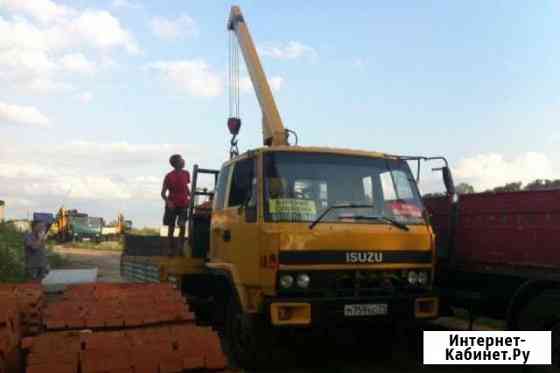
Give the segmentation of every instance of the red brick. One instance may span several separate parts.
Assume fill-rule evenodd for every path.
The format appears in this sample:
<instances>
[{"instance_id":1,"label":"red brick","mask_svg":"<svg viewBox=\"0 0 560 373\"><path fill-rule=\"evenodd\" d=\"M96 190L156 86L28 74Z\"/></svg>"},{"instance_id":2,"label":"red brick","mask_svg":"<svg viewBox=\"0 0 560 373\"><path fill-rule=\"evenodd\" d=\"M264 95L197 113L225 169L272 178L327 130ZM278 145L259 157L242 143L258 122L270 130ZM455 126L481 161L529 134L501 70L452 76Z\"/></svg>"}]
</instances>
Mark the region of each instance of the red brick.
<instances>
[{"instance_id":1,"label":"red brick","mask_svg":"<svg viewBox=\"0 0 560 373\"><path fill-rule=\"evenodd\" d=\"M183 359L179 353L175 352L168 353L159 355L160 363L159 368L161 373L177 373L182 372L183 368L183 363L184 365Z\"/></svg>"},{"instance_id":2,"label":"red brick","mask_svg":"<svg viewBox=\"0 0 560 373\"><path fill-rule=\"evenodd\" d=\"M56 364L48 363L50 364L39 365L35 365L27 367L26 373L45 373L49 372L58 373L77 373L77 365L67 364Z\"/></svg>"},{"instance_id":3,"label":"red brick","mask_svg":"<svg viewBox=\"0 0 560 373\"><path fill-rule=\"evenodd\" d=\"M120 350L122 351L113 351L109 354L98 351L85 351L80 354L81 358L80 358L82 370L82 373L99 373L114 370L119 370L130 369L132 366L130 355L127 351Z\"/></svg>"}]
</instances>

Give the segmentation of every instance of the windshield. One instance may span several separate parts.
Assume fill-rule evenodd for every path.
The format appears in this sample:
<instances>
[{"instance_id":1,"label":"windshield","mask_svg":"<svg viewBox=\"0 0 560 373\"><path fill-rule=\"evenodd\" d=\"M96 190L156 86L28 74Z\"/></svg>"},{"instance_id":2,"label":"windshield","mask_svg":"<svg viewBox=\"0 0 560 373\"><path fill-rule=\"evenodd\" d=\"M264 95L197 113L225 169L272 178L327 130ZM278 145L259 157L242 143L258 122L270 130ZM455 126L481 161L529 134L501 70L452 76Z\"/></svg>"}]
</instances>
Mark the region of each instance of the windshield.
<instances>
[{"instance_id":1,"label":"windshield","mask_svg":"<svg viewBox=\"0 0 560 373\"><path fill-rule=\"evenodd\" d=\"M330 206L341 204L366 205L373 207L348 208L334 209L325 215L322 222L347 222L375 224L383 224L383 221L372 219L353 219L353 217L383 216L407 224L424 224L422 216L423 207L413 178L406 161L343 155L308 153L277 152L265 154L264 161L265 191L265 220L271 222L312 222Z\"/></svg>"},{"instance_id":2,"label":"windshield","mask_svg":"<svg viewBox=\"0 0 560 373\"><path fill-rule=\"evenodd\" d=\"M76 224L84 228L88 228L97 229L101 227L102 226L102 222L101 218L89 217L85 217L79 216L81 217L72 217L72 221Z\"/></svg>"},{"instance_id":3,"label":"windshield","mask_svg":"<svg viewBox=\"0 0 560 373\"><path fill-rule=\"evenodd\" d=\"M89 228L99 228L103 225L102 222L102 218L94 217L88 217L87 223Z\"/></svg>"}]
</instances>

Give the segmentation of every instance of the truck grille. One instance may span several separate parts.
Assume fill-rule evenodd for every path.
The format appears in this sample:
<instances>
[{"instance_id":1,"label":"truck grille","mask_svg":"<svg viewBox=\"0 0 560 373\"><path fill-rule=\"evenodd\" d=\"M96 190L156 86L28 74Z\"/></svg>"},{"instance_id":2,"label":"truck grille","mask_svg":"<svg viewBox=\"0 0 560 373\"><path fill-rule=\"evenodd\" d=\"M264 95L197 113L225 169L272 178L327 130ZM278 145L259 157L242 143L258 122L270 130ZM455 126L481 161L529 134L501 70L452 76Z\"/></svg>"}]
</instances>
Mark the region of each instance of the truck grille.
<instances>
[{"instance_id":1,"label":"truck grille","mask_svg":"<svg viewBox=\"0 0 560 373\"><path fill-rule=\"evenodd\" d=\"M410 288L401 271L396 271L347 270L343 271L310 271L306 272L311 278L309 289L303 289L293 286L289 289L279 289L279 294L289 296L296 296L300 295L311 296L342 297L361 297L392 294L396 289ZM288 274L292 274L297 277L297 273L285 272L278 272L279 277Z\"/></svg>"}]
</instances>

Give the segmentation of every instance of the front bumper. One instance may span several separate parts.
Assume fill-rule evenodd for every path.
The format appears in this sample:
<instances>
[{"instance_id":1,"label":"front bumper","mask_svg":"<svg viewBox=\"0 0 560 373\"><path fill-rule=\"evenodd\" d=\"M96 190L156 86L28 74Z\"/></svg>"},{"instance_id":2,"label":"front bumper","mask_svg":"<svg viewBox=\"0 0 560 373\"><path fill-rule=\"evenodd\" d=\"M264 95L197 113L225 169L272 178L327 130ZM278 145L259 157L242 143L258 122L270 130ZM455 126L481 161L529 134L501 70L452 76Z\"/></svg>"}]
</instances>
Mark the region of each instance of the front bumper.
<instances>
[{"instance_id":1,"label":"front bumper","mask_svg":"<svg viewBox=\"0 0 560 373\"><path fill-rule=\"evenodd\" d=\"M96 241L101 239L101 235L93 233L76 233L72 235L75 240L85 240Z\"/></svg>"},{"instance_id":2,"label":"front bumper","mask_svg":"<svg viewBox=\"0 0 560 373\"><path fill-rule=\"evenodd\" d=\"M439 299L433 292L427 292L422 294L339 298L312 298L300 297L296 298L270 297L265 299L265 304L269 320L273 326L307 326L341 324L360 322L382 323L396 321L431 320L437 318L439 311ZM349 305L384 305L388 305L386 314L367 316L352 316L345 314L345 307Z\"/></svg>"}]
</instances>

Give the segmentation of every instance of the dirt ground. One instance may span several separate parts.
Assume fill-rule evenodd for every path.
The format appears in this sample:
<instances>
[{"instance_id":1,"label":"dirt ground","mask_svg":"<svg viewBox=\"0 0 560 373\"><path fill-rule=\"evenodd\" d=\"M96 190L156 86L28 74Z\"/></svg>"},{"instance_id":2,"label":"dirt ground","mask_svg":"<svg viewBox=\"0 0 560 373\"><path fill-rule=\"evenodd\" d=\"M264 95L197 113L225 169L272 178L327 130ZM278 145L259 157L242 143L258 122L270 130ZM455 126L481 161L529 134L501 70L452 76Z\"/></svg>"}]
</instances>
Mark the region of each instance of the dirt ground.
<instances>
[{"instance_id":1,"label":"dirt ground","mask_svg":"<svg viewBox=\"0 0 560 373\"><path fill-rule=\"evenodd\" d=\"M339 330L335 335L321 336L297 336L292 343L288 342L286 347L279 351L280 360L271 362L271 368L265 371L269 373L317 373L321 372L336 373L368 373L372 372L389 373L418 373L422 372L437 373L465 373L469 372L486 373L531 373L560 372L551 368L507 366L506 367L492 366L423 366L420 343L421 327L425 330L465 330L469 326L464 320L453 318L441 318L435 322L423 324L417 329L410 329L396 340L392 349L383 348L385 337L381 335L376 335L376 330L371 331L371 344L358 343L354 340L351 330ZM100 251L59 246L54 249L67 257L71 268L87 268L98 267L100 282L122 282L119 272L120 252L104 250ZM473 330L491 330L491 328L481 323L475 323Z\"/></svg>"},{"instance_id":2,"label":"dirt ground","mask_svg":"<svg viewBox=\"0 0 560 373\"><path fill-rule=\"evenodd\" d=\"M98 267L98 280L101 282L122 282L119 269L121 252L117 251L103 250L96 251L96 250L72 248L72 247L55 246L53 250L67 257L69 264L69 268L89 268Z\"/></svg>"}]
</instances>

